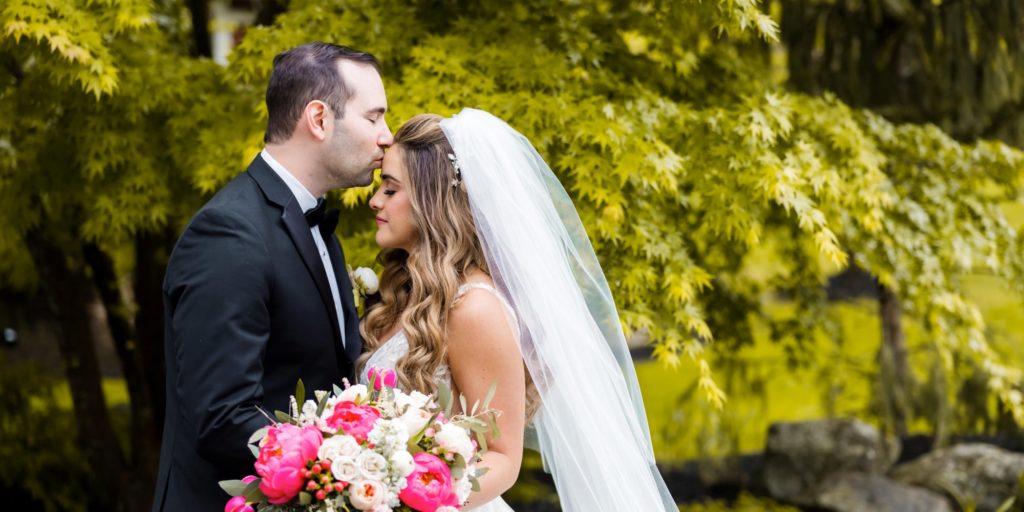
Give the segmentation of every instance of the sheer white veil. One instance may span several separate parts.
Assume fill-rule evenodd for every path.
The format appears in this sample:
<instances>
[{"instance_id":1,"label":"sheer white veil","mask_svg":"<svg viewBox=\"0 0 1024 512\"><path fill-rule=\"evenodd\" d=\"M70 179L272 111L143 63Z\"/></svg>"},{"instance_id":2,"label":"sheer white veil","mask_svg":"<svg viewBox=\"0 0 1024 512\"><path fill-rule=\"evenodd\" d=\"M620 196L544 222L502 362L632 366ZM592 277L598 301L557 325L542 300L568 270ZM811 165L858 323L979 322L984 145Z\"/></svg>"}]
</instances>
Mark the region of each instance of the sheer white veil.
<instances>
[{"instance_id":1,"label":"sheer white veil","mask_svg":"<svg viewBox=\"0 0 1024 512\"><path fill-rule=\"evenodd\" d=\"M521 351L528 370L540 394L542 406L534 421L540 450L546 467L552 473L564 512L589 512L597 510L678 510L655 464L643 403L632 362L609 286L570 197L529 140L498 118L481 110L466 109L439 123L454 150L492 277L518 316Z\"/></svg>"}]
</instances>

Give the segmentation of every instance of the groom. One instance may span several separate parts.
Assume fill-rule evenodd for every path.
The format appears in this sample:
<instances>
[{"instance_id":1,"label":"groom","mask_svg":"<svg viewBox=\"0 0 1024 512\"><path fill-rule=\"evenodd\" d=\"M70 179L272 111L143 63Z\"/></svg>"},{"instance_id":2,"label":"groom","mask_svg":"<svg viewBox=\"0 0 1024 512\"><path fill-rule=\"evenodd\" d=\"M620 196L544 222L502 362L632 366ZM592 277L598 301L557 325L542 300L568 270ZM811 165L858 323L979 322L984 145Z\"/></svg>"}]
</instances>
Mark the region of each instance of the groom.
<instances>
[{"instance_id":1,"label":"groom","mask_svg":"<svg viewBox=\"0 0 1024 512\"><path fill-rule=\"evenodd\" d=\"M265 137L266 147L241 174L222 188L190 221L171 254L164 285L165 310L166 416L153 511L221 511L230 496L220 489L217 482L253 474L254 457L245 444L252 433L270 422L261 411L286 410L298 378L303 380L307 389L328 389L353 375L353 364L363 348L342 248L334 234L338 218L337 210L325 210L323 196L328 190L368 185L393 137L384 119L387 103L376 57L332 44L310 43L277 55L266 94L268 121Z\"/></svg>"}]
</instances>

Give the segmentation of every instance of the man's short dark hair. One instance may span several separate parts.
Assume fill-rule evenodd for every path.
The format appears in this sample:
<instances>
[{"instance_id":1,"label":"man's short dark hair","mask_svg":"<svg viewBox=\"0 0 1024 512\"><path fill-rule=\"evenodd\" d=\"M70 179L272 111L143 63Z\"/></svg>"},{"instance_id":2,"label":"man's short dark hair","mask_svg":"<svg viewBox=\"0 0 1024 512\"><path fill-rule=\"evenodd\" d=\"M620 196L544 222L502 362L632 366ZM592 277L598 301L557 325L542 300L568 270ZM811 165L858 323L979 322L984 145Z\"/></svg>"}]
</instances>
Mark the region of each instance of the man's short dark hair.
<instances>
[{"instance_id":1,"label":"man's short dark hair","mask_svg":"<svg viewBox=\"0 0 1024 512\"><path fill-rule=\"evenodd\" d=\"M338 118L344 117L344 107L352 92L339 70L338 61L345 60L371 65L379 72L381 67L379 60L371 54L343 46L329 43L313 42L281 52L274 58L273 67L266 94L266 103L268 111L268 122L264 140L268 143L287 141L292 135L295 127L305 107L310 101L319 100L327 104Z\"/></svg>"}]
</instances>

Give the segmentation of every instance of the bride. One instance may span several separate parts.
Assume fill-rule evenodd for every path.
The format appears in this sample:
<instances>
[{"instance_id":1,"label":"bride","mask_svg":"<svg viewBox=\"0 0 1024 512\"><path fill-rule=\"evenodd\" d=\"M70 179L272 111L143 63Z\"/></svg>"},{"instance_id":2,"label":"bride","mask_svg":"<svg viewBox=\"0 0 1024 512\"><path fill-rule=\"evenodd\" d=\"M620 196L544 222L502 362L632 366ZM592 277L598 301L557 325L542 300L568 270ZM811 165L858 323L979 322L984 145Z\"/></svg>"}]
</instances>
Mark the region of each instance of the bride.
<instances>
[{"instance_id":1,"label":"bride","mask_svg":"<svg viewBox=\"0 0 1024 512\"><path fill-rule=\"evenodd\" d=\"M369 203L378 215L376 241L382 248L381 302L369 310L360 327L368 350L359 360L360 378L365 384L369 367L395 369L400 387L433 393L441 381L471 402L483 400L493 382L498 386L490 405L501 413L497 421L502 435L492 440L480 466L488 469L466 507L489 512L511 511L499 496L513 485L519 473L524 442L540 451L546 469L553 475L563 511L638 510L678 510L655 465L642 399L609 287L575 209L563 187L527 139L499 119L483 111L466 109L450 119L428 114L414 117L399 129L382 163L382 184Z\"/></svg>"}]
</instances>

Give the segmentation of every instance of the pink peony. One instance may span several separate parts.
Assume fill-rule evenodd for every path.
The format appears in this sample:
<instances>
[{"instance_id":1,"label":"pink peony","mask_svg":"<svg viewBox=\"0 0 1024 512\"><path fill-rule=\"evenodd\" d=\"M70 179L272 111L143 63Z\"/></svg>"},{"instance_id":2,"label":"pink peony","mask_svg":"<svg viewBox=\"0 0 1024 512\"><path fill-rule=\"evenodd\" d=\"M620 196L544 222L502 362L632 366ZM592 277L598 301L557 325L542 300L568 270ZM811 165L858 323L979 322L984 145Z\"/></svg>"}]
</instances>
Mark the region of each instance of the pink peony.
<instances>
[{"instance_id":1,"label":"pink peony","mask_svg":"<svg viewBox=\"0 0 1024 512\"><path fill-rule=\"evenodd\" d=\"M373 386L375 390L380 391L385 386L393 388L397 385L397 376L396 372L390 369L373 367L369 369L368 374L369 379L374 382Z\"/></svg>"},{"instance_id":2,"label":"pink peony","mask_svg":"<svg viewBox=\"0 0 1024 512\"><path fill-rule=\"evenodd\" d=\"M459 503L453 488L451 472L445 462L435 456L425 452L414 455L415 469L407 478L407 486L399 495L402 502L418 512L434 512L441 506L457 507Z\"/></svg>"},{"instance_id":3,"label":"pink peony","mask_svg":"<svg viewBox=\"0 0 1024 512\"><path fill-rule=\"evenodd\" d=\"M368 434L374 427L375 423L382 416L376 408L366 405L358 405L350 401L344 401L336 404L332 415L325 421L329 427L342 431L356 439L360 443L365 442Z\"/></svg>"},{"instance_id":4,"label":"pink peony","mask_svg":"<svg viewBox=\"0 0 1024 512\"><path fill-rule=\"evenodd\" d=\"M295 497L306 484L301 472L306 468L306 462L317 457L319 447L323 440L322 433L314 426L299 427L289 424L281 424L270 429L260 444L260 451L254 468L262 479L259 487L271 504L283 504Z\"/></svg>"},{"instance_id":5,"label":"pink peony","mask_svg":"<svg viewBox=\"0 0 1024 512\"><path fill-rule=\"evenodd\" d=\"M245 497L241 496L237 496L230 499L225 506L224 512L254 512L254 510L246 501Z\"/></svg>"}]
</instances>

